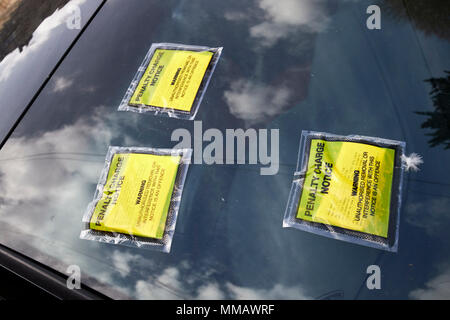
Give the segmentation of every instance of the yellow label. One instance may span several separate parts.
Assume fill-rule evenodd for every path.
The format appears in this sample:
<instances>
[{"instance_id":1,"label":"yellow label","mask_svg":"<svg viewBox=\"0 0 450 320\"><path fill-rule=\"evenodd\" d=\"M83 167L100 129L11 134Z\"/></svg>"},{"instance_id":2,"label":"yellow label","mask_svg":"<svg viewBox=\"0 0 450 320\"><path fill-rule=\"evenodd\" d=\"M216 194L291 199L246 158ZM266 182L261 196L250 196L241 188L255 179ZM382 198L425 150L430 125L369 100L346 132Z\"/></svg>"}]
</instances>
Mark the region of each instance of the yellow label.
<instances>
[{"instance_id":1,"label":"yellow label","mask_svg":"<svg viewBox=\"0 0 450 320\"><path fill-rule=\"evenodd\" d=\"M98 202L90 221L90 229L112 232L117 232L131 235L161 239L164 233L166 221L179 164L181 157L168 155L156 155L132 153L114 154L101 198Z\"/></svg>"},{"instance_id":2,"label":"yellow label","mask_svg":"<svg viewBox=\"0 0 450 320\"><path fill-rule=\"evenodd\" d=\"M134 92L130 100L130 105L143 105L180 110L183 111L190 111L208 66L213 56L213 52L205 51L198 52L192 51L165 49L156 49L148 66Z\"/></svg>"},{"instance_id":3,"label":"yellow label","mask_svg":"<svg viewBox=\"0 0 450 320\"><path fill-rule=\"evenodd\" d=\"M307 170L297 213L297 218L362 232L386 238L388 233L391 193L394 165L395 150L361 143L341 141L328 141L312 138Z\"/></svg>"}]
</instances>

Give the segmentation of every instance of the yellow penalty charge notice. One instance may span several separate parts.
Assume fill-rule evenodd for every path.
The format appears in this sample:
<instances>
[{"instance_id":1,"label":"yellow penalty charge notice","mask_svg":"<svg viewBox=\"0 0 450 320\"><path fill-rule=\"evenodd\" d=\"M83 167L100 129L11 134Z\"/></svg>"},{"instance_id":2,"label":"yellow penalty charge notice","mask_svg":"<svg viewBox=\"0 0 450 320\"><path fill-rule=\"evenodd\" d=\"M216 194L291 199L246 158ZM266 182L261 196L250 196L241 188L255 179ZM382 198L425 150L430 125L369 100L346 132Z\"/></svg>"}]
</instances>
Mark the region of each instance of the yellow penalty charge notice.
<instances>
[{"instance_id":1,"label":"yellow penalty charge notice","mask_svg":"<svg viewBox=\"0 0 450 320\"><path fill-rule=\"evenodd\" d=\"M112 158L105 185L100 199L96 205L89 224L91 229L157 239L163 238L165 228L181 156L148 154L140 153L115 153Z\"/></svg>"},{"instance_id":2,"label":"yellow penalty charge notice","mask_svg":"<svg viewBox=\"0 0 450 320\"><path fill-rule=\"evenodd\" d=\"M156 49L147 67L133 93L129 102L129 106L134 106L141 107L141 105L190 112L208 67L213 57L214 53L210 51L197 51L166 49Z\"/></svg>"},{"instance_id":3,"label":"yellow penalty charge notice","mask_svg":"<svg viewBox=\"0 0 450 320\"><path fill-rule=\"evenodd\" d=\"M347 141L330 141L318 139L312 139L306 173L297 213L297 218L313 222L344 228L386 238L388 234L391 203L391 193L394 170L395 151L394 149L367 144Z\"/></svg>"}]
</instances>

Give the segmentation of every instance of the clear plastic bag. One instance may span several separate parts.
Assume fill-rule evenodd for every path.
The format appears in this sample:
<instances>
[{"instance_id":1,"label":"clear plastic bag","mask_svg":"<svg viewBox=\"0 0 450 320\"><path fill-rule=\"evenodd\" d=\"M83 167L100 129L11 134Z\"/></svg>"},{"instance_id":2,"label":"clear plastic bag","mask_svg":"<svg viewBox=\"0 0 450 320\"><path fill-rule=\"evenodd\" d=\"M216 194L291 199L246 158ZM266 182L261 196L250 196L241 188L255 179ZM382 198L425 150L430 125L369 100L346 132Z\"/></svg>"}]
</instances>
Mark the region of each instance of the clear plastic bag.
<instances>
[{"instance_id":1,"label":"clear plastic bag","mask_svg":"<svg viewBox=\"0 0 450 320\"><path fill-rule=\"evenodd\" d=\"M174 233L185 180L192 153L192 149L160 149L129 147L110 147L107 154L105 165L100 177L93 200L88 206L82 220L83 228L80 235L81 239L92 240L106 243L119 244L143 248L148 248L165 252L170 252L172 240Z\"/></svg>"},{"instance_id":2,"label":"clear plastic bag","mask_svg":"<svg viewBox=\"0 0 450 320\"><path fill-rule=\"evenodd\" d=\"M214 48L209 47L168 43L154 43L149 50L131 83L118 109L120 111L129 111L141 113L148 113L176 118L194 120L222 51L222 47Z\"/></svg>"},{"instance_id":3,"label":"clear plastic bag","mask_svg":"<svg viewBox=\"0 0 450 320\"><path fill-rule=\"evenodd\" d=\"M405 142L356 135L344 136L320 132L302 131L298 161L283 222L283 227L291 227L332 238L394 252L398 250L399 222L403 173L402 158L405 147Z\"/></svg>"}]
</instances>

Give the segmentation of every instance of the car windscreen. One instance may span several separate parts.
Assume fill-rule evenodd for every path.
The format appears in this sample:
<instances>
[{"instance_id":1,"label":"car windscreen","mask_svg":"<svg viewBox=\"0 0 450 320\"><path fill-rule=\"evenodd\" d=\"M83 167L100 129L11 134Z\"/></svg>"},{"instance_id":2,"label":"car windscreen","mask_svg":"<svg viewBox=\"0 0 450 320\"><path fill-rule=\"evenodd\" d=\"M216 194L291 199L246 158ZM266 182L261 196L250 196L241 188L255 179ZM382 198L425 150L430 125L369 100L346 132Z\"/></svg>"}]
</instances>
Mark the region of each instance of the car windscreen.
<instances>
[{"instance_id":1,"label":"car windscreen","mask_svg":"<svg viewBox=\"0 0 450 320\"><path fill-rule=\"evenodd\" d=\"M0 242L62 272L72 265L79 266L84 283L114 298L128 297L143 299L185 298L200 299L291 299L314 298L376 299L449 297L450 229L450 173L445 166L450 162L449 141L449 38L448 5L438 1L358 1L230 0L150 1L128 0L107 2L75 45L0 151ZM279 156L276 175L260 175L264 164L239 163L235 152L228 164L192 163L187 174L176 228L170 253L81 240L81 218L94 195L109 145L170 149L178 143L170 138L176 129L185 129L195 137L194 131L200 124L202 132L215 128L225 136L226 129L279 130ZM296 165L302 129L346 135L353 134L406 141L408 154L414 152L423 157L420 171L404 173L398 253L390 253L281 226ZM190 44L225 48L205 94L195 121L117 111L118 106L151 44L160 42ZM372 264L380 267L382 277L381 290L371 290L366 286L367 270ZM381 28L371 28L371 13L366 9L374 3L380 8ZM201 152L209 141L191 142Z\"/></svg>"},{"instance_id":2,"label":"car windscreen","mask_svg":"<svg viewBox=\"0 0 450 320\"><path fill-rule=\"evenodd\" d=\"M1 99L0 106L0 145L2 143L18 119L25 110L72 43L80 33L102 1L100 0L87 1L81 0L26 1L22 0L5 0L0 2L0 95ZM68 85L67 79L59 78L52 89L58 91Z\"/></svg>"}]
</instances>

